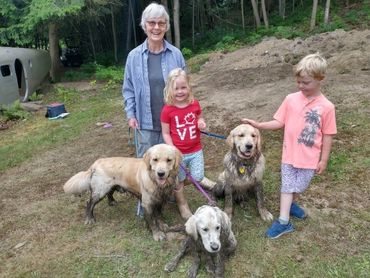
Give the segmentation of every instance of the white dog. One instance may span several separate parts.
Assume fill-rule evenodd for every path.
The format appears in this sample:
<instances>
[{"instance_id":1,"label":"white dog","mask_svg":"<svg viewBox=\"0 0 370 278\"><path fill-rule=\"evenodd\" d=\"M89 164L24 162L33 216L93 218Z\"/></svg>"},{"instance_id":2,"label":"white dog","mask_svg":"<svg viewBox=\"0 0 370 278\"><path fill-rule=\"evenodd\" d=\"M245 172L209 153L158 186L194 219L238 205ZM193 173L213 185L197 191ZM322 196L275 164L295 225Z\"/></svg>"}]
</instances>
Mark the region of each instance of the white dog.
<instances>
[{"instance_id":1,"label":"white dog","mask_svg":"<svg viewBox=\"0 0 370 278\"><path fill-rule=\"evenodd\" d=\"M227 214L218 208L206 205L202 206L203 207L198 208L194 215L189 218L185 225L185 229L188 236L183 242L181 248L174 258L165 266L165 271L170 272L174 270L188 249L191 251L193 256L193 263L188 272L188 277L196 277L200 262L201 255L202 253L206 255L206 266L208 271L219 277L223 277L224 271L224 259L234 252L236 248L237 242L231 228L231 222Z\"/></svg>"}]
</instances>

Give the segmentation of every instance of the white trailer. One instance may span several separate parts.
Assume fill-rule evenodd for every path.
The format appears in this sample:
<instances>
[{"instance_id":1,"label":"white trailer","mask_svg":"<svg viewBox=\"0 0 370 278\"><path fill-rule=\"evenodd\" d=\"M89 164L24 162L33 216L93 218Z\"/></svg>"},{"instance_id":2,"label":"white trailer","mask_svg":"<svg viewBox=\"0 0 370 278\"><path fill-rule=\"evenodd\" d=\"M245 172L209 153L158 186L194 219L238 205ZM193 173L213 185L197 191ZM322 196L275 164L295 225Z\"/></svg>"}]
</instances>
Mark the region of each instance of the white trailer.
<instances>
[{"instance_id":1,"label":"white trailer","mask_svg":"<svg viewBox=\"0 0 370 278\"><path fill-rule=\"evenodd\" d=\"M0 47L0 104L8 105L17 100L24 102L28 100L29 96L38 88L48 75L51 65L50 53L44 50L23 48L4 47Z\"/></svg>"}]
</instances>

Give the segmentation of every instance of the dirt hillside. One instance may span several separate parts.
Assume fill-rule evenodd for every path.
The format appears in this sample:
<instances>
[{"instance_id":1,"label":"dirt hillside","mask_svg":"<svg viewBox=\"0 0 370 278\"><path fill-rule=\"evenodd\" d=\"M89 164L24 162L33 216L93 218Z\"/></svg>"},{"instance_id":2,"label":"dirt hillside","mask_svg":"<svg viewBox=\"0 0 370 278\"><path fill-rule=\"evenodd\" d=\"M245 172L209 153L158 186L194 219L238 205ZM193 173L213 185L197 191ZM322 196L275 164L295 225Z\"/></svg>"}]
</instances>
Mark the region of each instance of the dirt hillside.
<instances>
[{"instance_id":1,"label":"dirt hillside","mask_svg":"<svg viewBox=\"0 0 370 278\"><path fill-rule=\"evenodd\" d=\"M295 81L293 74L293 66L304 56L311 53L320 52L328 61L329 67L328 74L323 91L337 106L344 103L356 106L357 95L370 96L370 30L346 32L342 30L313 36L305 40L299 39L292 40L269 38L252 47L244 48L229 54L218 53L212 56L210 62L203 66L201 72L193 77L196 92L200 92L200 98L210 124L217 126L224 125L229 118L251 117L263 120L268 120L286 95L296 90Z\"/></svg>"}]
</instances>

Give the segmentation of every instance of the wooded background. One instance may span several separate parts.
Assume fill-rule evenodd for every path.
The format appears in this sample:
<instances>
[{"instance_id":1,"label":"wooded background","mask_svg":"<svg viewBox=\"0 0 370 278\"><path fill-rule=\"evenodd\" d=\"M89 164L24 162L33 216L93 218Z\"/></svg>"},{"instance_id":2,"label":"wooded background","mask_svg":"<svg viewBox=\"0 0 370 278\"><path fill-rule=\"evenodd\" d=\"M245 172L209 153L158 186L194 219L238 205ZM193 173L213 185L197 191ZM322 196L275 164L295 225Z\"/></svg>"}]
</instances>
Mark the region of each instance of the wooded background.
<instances>
[{"instance_id":1,"label":"wooded background","mask_svg":"<svg viewBox=\"0 0 370 278\"><path fill-rule=\"evenodd\" d=\"M60 64L60 48L78 47L82 53L85 61L96 61L107 64L111 63L122 64L129 51L145 39L145 35L139 25L142 10L152 1L134 0L0 0L0 42L1 46L27 47L49 49L52 60L51 78L57 81ZM172 0L159 1L168 8L171 20L171 28L166 35L166 39L187 53L195 53L216 43L221 40L226 41L235 39L237 33L247 37L256 32L261 32L268 35L268 30L274 29L289 35L299 35L298 30L303 34L318 31L322 31L346 27L340 17L346 16L351 21L365 20L365 27L369 25L370 15L366 13L362 19L350 12L366 6L365 12L369 12L370 0L339 0L335 1L325 0L192 0L188 1ZM282 26L289 27L285 30Z\"/></svg>"}]
</instances>

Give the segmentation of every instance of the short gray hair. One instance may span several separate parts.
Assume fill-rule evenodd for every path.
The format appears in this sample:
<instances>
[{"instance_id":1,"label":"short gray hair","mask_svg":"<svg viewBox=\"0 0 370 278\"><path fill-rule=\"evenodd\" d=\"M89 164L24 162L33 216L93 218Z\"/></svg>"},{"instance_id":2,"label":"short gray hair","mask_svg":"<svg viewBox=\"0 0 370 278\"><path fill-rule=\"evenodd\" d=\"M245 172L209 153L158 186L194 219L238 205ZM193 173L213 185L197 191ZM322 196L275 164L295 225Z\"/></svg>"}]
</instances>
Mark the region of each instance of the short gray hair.
<instances>
[{"instance_id":1,"label":"short gray hair","mask_svg":"<svg viewBox=\"0 0 370 278\"><path fill-rule=\"evenodd\" d=\"M169 15L166 9L163 5L154 2L150 4L144 9L144 10L142 14L140 25L146 34L146 25L147 20L151 18L155 18L164 17L166 21L166 31L168 31L170 27L169 16Z\"/></svg>"}]
</instances>

